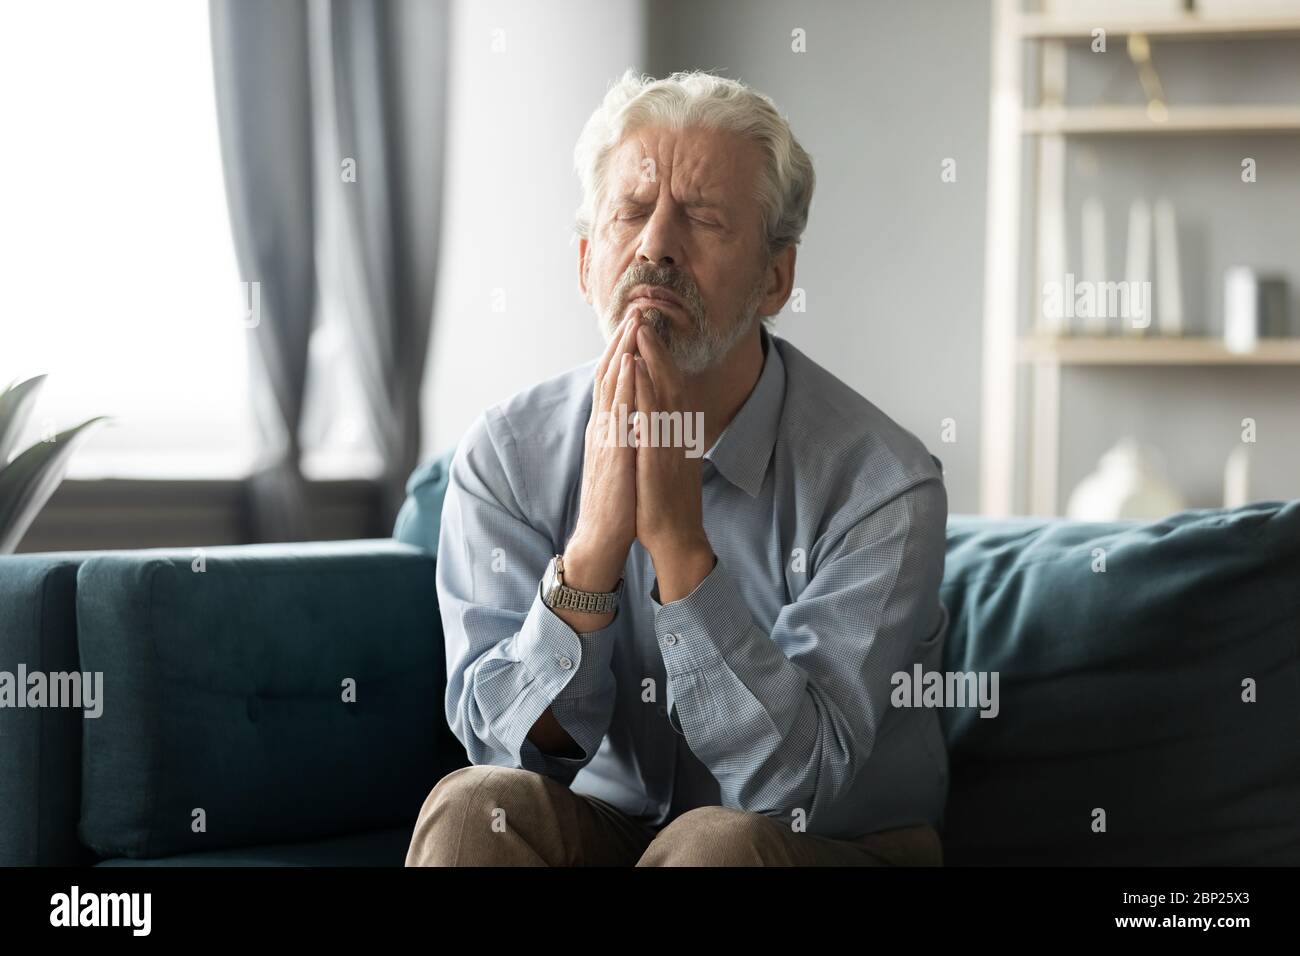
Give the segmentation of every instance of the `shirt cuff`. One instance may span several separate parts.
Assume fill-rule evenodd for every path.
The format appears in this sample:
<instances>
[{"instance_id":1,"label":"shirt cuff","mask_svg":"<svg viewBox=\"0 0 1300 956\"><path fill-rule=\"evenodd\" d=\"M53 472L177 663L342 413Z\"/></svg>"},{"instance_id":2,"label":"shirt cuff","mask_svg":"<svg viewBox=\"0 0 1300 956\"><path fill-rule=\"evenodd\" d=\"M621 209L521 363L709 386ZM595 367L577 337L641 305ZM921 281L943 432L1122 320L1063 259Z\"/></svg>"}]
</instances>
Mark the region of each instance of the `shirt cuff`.
<instances>
[{"instance_id":1,"label":"shirt cuff","mask_svg":"<svg viewBox=\"0 0 1300 956\"><path fill-rule=\"evenodd\" d=\"M516 641L516 649L521 661L550 700L571 700L583 697L604 689L612 678L610 667L613 651L612 622L604 628L590 632L578 633L543 602L539 582L538 591Z\"/></svg>"},{"instance_id":2,"label":"shirt cuff","mask_svg":"<svg viewBox=\"0 0 1300 956\"><path fill-rule=\"evenodd\" d=\"M650 597L654 608L657 642L660 648L668 678L694 672L722 662L725 653L743 641L753 625L752 615L729 572L718 557L712 570L689 595L665 605L658 602L657 580Z\"/></svg>"},{"instance_id":3,"label":"shirt cuff","mask_svg":"<svg viewBox=\"0 0 1300 956\"><path fill-rule=\"evenodd\" d=\"M616 688L611 669L613 637L608 626L597 631L579 634L543 603L540 586L514 644L517 658L533 679L518 702L500 736L509 752L515 755L521 767L541 773L556 773L566 781L594 757L606 730ZM570 757L542 752L526 735L547 708L583 752L582 756Z\"/></svg>"}]
</instances>

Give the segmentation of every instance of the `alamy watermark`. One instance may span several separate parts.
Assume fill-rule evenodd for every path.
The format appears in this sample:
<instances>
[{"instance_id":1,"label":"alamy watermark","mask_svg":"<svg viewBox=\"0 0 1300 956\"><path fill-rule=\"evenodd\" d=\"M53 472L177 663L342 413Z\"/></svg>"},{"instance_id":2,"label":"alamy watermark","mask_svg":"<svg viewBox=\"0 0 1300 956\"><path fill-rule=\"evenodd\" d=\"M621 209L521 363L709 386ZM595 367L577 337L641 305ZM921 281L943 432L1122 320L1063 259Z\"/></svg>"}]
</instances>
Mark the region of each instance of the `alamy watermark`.
<instances>
[{"instance_id":1,"label":"alamy watermark","mask_svg":"<svg viewBox=\"0 0 1300 956\"><path fill-rule=\"evenodd\" d=\"M700 458L704 453L704 412L654 411L647 414L638 410L630 412L626 404L620 404L615 412L604 410L598 413L595 425L600 435L609 436L618 447L662 447L685 448L687 458Z\"/></svg>"},{"instance_id":2,"label":"alamy watermark","mask_svg":"<svg viewBox=\"0 0 1300 956\"><path fill-rule=\"evenodd\" d=\"M891 677L891 703L894 707L905 708L919 707L950 708L979 707L981 718L995 718L1000 710L998 689L999 675L998 671L960 672L923 671L921 663L915 663L911 672L897 671Z\"/></svg>"},{"instance_id":3,"label":"alamy watermark","mask_svg":"<svg viewBox=\"0 0 1300 956\"><path fill-rule=\"evenodd\" d=\"M1043 317L1053 320L1115 318L1130 321L1133 329L1146 329L1151 325L1151 281L1106 281L1076 280L1074 273L1067 273L1064 283L1053 280L1044 283L1042 305Z\"/></svg>"},{"instance_id":4,"label":"alamy watermark","mask_svg":"<svg viewBox=\"0 0 1300 956\"><path fill-rule=\"evenodd\" d=\"M151 892L81 892L79 885L72 885L68 893L57 893L51 896L50 924L54 927L118 927L131 928L133 936L148 936L151 931Z\"/></svg>"},{"instance_id":5,"label":"alamy watermark","mask_svg":"<svg viewBox=\"0 0 1300 956\"><path fill-rule=\"evenodd\" d=\"M84 709L86 718L99 718L103 710L103 672L56 672L28 671L25 664L19 663L16 672L0 671L0 708L71 708Z\"/></svg>"}]
</instances>

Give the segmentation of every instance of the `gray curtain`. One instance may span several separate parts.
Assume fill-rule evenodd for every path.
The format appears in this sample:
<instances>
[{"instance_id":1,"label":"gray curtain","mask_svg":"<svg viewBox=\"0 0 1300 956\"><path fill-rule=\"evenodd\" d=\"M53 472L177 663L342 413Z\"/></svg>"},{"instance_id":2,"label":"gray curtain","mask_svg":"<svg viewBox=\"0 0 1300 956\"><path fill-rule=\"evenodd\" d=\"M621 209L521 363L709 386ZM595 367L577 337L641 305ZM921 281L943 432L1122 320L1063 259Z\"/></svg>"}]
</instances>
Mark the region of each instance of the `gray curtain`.
<instances>
[{"instance_id":1,"label":"gray curtain","mask_svg":"<svg viewBox=\"0 0 1300 956\"><path fill-rule=\"evenodd\" d=\"M257 302L260 311L245 323L250 337L250 368L255 410L264 452L248 484L251 538L261 541L300 540L308 534L298 434L302 413L309 341L316 309L315 233L311 98L306 0L212 0L210 14L217 111L227 196L241 280L250 284L247 303Z\"/></svg>"},{"instance_id":2,"label":"gray curtain","mask_svg":"<svg viewBox=\"0 0 1300 956\"><path fill-rule=\"evenodd\" d=\"M254 335L260 423L277 453L249 482L256 538L294 541L306 532L298 439L318 272L340 290L372 430L384 463L380 522L390 529L419 456L419 395L429 337L434 296L445 123L448 3L438 0L210 0L219 118L232 220L244 280L261 280L262 316Z\"/></svg>"},{"instance_id":3,"label":"gray curtain","mask_svg":"<svg viewBox=\"0 0 1300 956\"><path fill-rule=\"evenodd\" d=\"M313 44L322 103L321 202L338 227L328 230L331 277L339 283L371 426L385 465L381 511L385 528L390 528L404 497L405 482L418 463L421 430L419 396L428 345L434 299L445 127L448 3L434 0L312 0Z\"/></svg>"}]
</instances>

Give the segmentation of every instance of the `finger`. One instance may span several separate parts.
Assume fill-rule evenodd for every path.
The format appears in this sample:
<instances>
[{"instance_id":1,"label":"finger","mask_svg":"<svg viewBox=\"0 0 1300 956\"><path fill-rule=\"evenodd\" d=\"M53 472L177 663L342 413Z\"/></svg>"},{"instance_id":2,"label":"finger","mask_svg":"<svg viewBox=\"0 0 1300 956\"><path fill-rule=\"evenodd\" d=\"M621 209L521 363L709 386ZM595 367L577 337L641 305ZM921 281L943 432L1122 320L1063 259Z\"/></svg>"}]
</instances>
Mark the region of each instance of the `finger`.
<instances>
[{"instance_id":1,"label":"finger","mask_svg":"<svg viewBox=\"0 0 1300 956\"><path fill-rule=\"evenodd\" d=\"M634 359L630 353L624 352L619 361L619 369L612 407L613 421L617 423L616 427L621 427L624 421L629 420L631 412L635 408ZM627 418L618 413L620 408L627 408Z\"/></svg>"},{"instance_id":2,"label":"finger","mask_svg":"<svg viewBox=\"0 0 1300 956\"><path fill-rule=\"evenodd\" d=\"M611 366L607 371L602 386L602 403L608 405L613 399L622 370L621 366L622 356L631 354L636 340L636 330L640 323L640 310L627 320L627 325L619 339L619 343L611 360Z\"/></svg>"},{"instance_id":3,"label":"finger","mask_svg":"<svg viewBox=\"0 0 1300 956\"><path fill-rule=\"evenodd\" d=\"M636 329L639 322L639 312L628 316L617 340L617 344L613 353L610 366L606 373L603 384L605 402L611 401L621 372L621 357L631 351L630 343L634 341L636 336Z\"/></svg>"},{"instance_id":4,"label":"finger","mask_svg":"<svg viewBox=\"0 0 1300 956\"><path fill-rule=\"evenodd\" d=\"M675 362L671 358L659 337L646 326L642 326L637 339L638 352L645 360L657 397L662 401L676 403L684 390L684 383Z\"/></svg>"},{"instance_id":5,"label":"finger","mask_svg":"<svg viewBox=\"0 0 1300 956\"><path fill-rule=\"evenodd\" d=\"M637 412L637 442L638 448L652 444L651 429L653 420L652 416L658 406L653 387L645 361L641 356L635 356L633 360L634 368L635 396ZM638 456L638 467L640 467L643 456Z\"/></svg>"},{"instance_id":6,"label":"finger","mask_svg":"<svg viewBox=\"0 0 1300 956\"><path fill-rule=\"evenodd\" d=\"M638 355L634 358L635 370L635 396L638 410L649 413L660 408L656 391L644 357Z\"/></svg>"},{"instance_id":7,"label":"finger","mask_svg":"<svg viewBox=\"0 0 1300 956\"><path fill-rule=\"evenodd\" d=\"M605 373L626 329L626 324L629 316L624 316L614 328L595 370L594 381L600 384L604 379Z\"/></svg>"}]
</instances>

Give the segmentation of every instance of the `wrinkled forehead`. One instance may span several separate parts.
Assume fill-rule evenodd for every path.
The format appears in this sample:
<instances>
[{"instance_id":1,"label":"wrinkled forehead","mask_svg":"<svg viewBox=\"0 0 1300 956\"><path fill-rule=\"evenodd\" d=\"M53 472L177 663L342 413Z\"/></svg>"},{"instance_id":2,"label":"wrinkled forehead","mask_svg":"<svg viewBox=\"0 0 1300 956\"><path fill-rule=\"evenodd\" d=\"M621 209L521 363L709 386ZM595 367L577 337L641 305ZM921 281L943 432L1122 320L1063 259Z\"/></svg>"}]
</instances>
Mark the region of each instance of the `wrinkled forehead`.
<instances>
[{"instance_id":1,"label":"wrinkled forehead","mask_svg":"<svg viewBox=\"0 0 1300 956\"><path fill-rule=\"evenodd\" d=\"M762 155L760 147L751 140L731 131L695 126L679 130L651 125L629 131L609 154L607 170L608 199L635 198L640 200L653 199L662 184L668 185L674 197L681 201L703 201L732 206L735 213L754 203L756 179L760 170Z\"/></svg>"}]
</instances>

